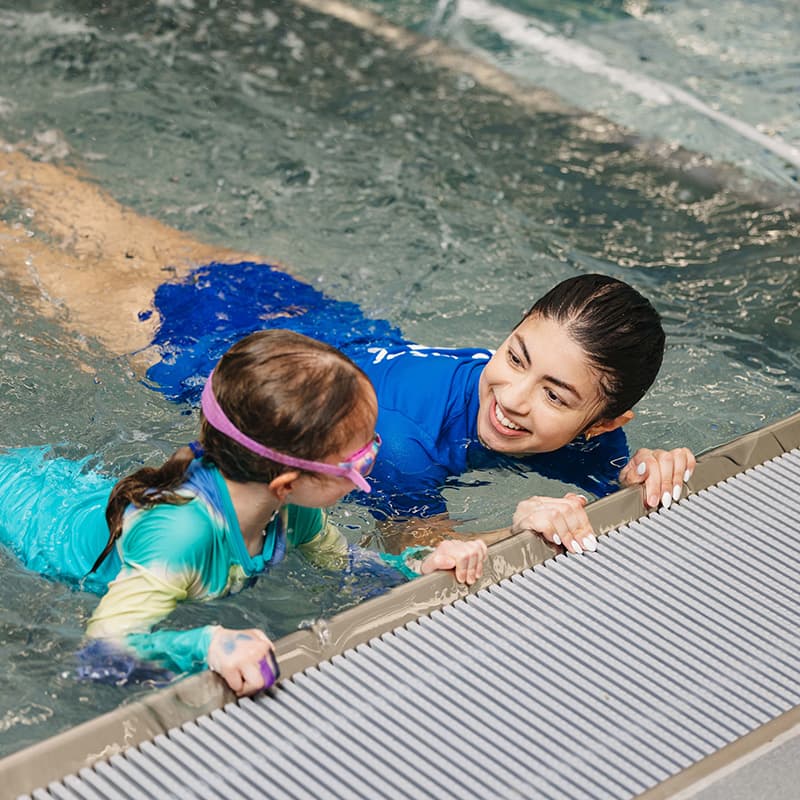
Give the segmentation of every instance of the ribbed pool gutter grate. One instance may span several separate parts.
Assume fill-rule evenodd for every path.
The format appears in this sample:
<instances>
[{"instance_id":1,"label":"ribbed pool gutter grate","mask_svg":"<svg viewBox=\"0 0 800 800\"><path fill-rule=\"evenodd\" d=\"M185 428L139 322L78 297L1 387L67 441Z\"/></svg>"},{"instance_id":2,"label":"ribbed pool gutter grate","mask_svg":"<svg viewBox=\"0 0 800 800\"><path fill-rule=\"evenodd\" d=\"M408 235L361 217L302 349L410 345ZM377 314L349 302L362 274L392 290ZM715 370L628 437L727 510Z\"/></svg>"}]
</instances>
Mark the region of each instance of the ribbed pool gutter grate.
<instances>
[{"instance_id":1,"label":"ribbed pool gutter grate","mask_svg":"<svg viewBox=\"0 0 800 800\"><path fill-rule=\"evenodd\" d=\"M31 794L35 798L217 798L224 797L337 798L415 797L628 798L638 795L799 704L800 688L797 579L800 557L800 451L795 450L604 536L596 553L558 557L295 676L268 695L233 704Z\"/></svg>"}]
</instances>

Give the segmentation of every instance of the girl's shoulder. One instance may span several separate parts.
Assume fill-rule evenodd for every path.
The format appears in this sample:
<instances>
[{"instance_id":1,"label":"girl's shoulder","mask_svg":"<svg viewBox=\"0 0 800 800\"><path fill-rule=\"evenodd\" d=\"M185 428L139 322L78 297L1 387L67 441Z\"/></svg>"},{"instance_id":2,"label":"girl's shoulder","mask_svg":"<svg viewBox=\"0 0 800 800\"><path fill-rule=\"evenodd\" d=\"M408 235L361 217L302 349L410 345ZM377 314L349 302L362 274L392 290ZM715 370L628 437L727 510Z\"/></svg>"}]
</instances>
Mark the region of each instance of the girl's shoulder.
<instances>
[{"instance_id":1,"label":"girl's shoulder","mask_svg":"<svg viewBox=\"0 0 800 800\"><path fill-rule=\"evenodd\" d=\"M125 560L143 565L158 563L176 567L195 562L207 552L221 532L219 521L214 519L207 505L195 497L182 504L160 503L150 508L129 510L126 514L120 546Z\"/></svg>"},{"instance_id":2,"label":"girl's shoulder","mask_svg":"<svg viewBox=\"0 0 800 800\"><path fill-rule=\"evenodd\" d=\"M324 530L327 523L327 516L323 509L317 508L309 508L288 504L285 508L286 537L291 546L296 547L307 543Z\"/></svg>"}]
</instances>

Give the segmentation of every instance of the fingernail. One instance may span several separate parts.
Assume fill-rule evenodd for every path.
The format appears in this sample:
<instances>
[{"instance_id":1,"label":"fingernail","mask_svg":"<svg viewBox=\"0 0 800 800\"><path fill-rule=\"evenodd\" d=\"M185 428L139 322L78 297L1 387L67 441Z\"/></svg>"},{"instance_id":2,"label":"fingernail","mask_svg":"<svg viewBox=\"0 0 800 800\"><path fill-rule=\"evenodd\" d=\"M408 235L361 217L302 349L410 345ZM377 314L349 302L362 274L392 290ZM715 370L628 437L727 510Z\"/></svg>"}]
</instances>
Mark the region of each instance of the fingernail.
<instances>
[{"instance_id":1,"label":"fingernail","mask_svg":"<svg viewBox=\"0 0 800 800\"><path fill-rule=\"evenodd\" d=\"M572 548L574 553L578 554L582 554L584 552L583 551L580 544L579 544L577 540L573 540L572 543Z\"/></svg>"},{"instance_id":2,"label":"fingernail","mask_svg":"<svg viewBox=\"0 0 800 800\"><path fill-rule=\"evenodd\" d=\"M576 496L580 498L586 503L588 503L588 499L585 495L581 494L579 494Z\"/></svg>"},{"instance_id":3,"label":"fingernail","mask_svg":"<svg viewBox=\"0 0 800 800\"><path fill-rule=\"evenodd\" d=\"M650 495L647 500L647 505L651 508L655 508L659 505L658 495Z\"/></svg>"},{"instance_id":4,"label":"fingernail","mask_svg":"<svg viewBox=\"0 0 800 800\"><path fill-rule=\"evenodd\" d=\"M646 463L642 462L638 466L636 470L637 474L640 475L644 475L646 471Z\"/></svg>"},{"instance_id":5,"label":"fingernail","mask_svg":"<svg viewBox=\"0 0 800 800\"><path fill-rule=\"evenodd\" d=\"M692 471L688 469L684 472L683 480L684 478L684 482L688 482L692 475Z\"/></svg>"},{"instance_id":6,"label":"fingernail","mask_svg":"<svg viewBox=\"0 0 800 800\"><path fill-rule=\"evenodd\" d=\"M671 494L667 491L665 491L661 499L661 502L664 508L667 509L669 508L672 502L672 498Z\"/></svg>"},{"instance_id":7,"label":"fingernail","mask_svg":"<svg viewBox=\"0 0 800 800\"><path fill-rule=\"evenodd\" d=\"M558 534L554 534L552 538L553 543L560 546L562 543L559 535Z\"/></svg>"},{"instance_id":8,"label":"fingernail","mask_svg":"<svg viewBox=\"0 0 800 800\"><path fill-rule=\"evenodd\" d=\"M597 546L597 542L596 538L593 533L583 538L582 544L584 548L588 551L596 552Z\"/></svg>"},{"instance_id":9,"label":"fingernail","mask_svg":"<svg viewBox=\"0 0 800 800\"><path fill-rule=\"evenodd\" d=\"M673 489L672 496L674 501L678 501L680 498L682 493L682 489L681 485L675 485Z\"/></svg>"}]
</instances>

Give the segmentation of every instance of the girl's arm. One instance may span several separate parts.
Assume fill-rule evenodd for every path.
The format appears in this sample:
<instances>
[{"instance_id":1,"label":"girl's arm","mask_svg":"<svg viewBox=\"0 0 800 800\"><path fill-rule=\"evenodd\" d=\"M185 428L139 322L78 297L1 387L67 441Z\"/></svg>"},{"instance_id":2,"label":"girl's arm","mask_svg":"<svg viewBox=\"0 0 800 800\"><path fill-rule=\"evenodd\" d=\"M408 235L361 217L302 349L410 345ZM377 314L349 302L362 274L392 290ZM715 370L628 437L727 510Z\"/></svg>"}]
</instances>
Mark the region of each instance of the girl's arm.
<instances>
[{"instance_id":1,"label":"girl's arm","mask_svg":"<svg viewBox=\"0 0 800 800\"><path fill-rule=\"evenodd\" d=\"M130 511L124 520L124 531L118 545L122 564L118 577L112 581L89 623L87 633L90 638L109 641L135 655L138 659L153 662L173 672L192 672L209 666L222 675L234 691L244 694L253 692L272 682L268 677L276 671L269 666L272 644L263 632L255 630L233 631L216 626L206 626L182 631L152 628L173 612L177 604L186 600L204 600L225 595L229 589L231 562L224 530L202 502L193 500L182 505L160 504L150 509Z\"/></svg>"},{"instance_id":2,"label":"girl's arm","mask_svg":"<svg viewBox=\"0 0 800 800\"><path fill-rule=\"evenodd\" d=\"M453 570L457 581L469 585L475 583L482 575L487 553L486 543L480 539L462 540L446 539L434 547L419 546L405 548L399 555L379 554L381 559L398 569L407 577L412 579L420 575L426 575L439 570Z\"/></svg>"},{"instance_id":3,"label":"girl's arm","mask_svg":"<svg viewBox=\"0 0 800 800\"><path fill-rule=\"evenodd\" d=\"M481 540L457 540L449 539L440 542L434 547L409 547L398 555L361 550L361 554L378 559L400 572L409 579L438 570L454 570L456 579L463 583L472 584L481 577L487 553L486 544ZM326 568L344 569L348 562L348 554L350 547L342 533L329 521L323 512L319 512L316 532L309 533L305 541L294 543L313 563ZM289 529L298 537L297 517L293 517L294 526Z\"/></svg>"},{"instance_id":4,"label":"girl's arm","mask_svg":"<svg viewBox=\"0 0 800 800\"><path fill-rule=\"evenodd\" d=\"M238 696L251 694L271 685L278 676L272 641L259 629L234 630L212 625L185 630L151 630L152 626L168 616L178 603L187 598L190 586L161 577L142 567L126 566L118 578L112 583L89 622L87 633L88 638L104 640L132 653L141 661L153 662L172 673L194 672L208 667L220 674Z\"/></svg>"},{"instance_id":5,"label":"girl's arm","mask_svg":"<svg viewBox=\"0 0 800 800\"><path fill-rule=\"evenodd\" d=\"M174 576L159 576L146 568L125 564L119 575L112 583L89 621L86 632L89 638L109 640L132 652L141 660L153 661L173 672L193 672L206 667L208 650L213 633L213 626L206 626L182 631L162 630L152 631L151 628L171 613L178 603L186 599L189 587Z\"/></svg>"}]
</instances>

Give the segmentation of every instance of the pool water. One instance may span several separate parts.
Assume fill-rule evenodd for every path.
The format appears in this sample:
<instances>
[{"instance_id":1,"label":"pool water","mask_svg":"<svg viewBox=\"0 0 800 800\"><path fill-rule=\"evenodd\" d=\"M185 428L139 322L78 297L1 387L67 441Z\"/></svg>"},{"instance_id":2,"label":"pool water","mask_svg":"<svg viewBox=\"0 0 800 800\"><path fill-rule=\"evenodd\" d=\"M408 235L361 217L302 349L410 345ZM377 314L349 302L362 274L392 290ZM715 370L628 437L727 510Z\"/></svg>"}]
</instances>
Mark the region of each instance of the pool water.
<instances>
[{"instance_id":1,"label":"pool water","mask_svg":"<svg viewBox=\"0 0 800 800\"><path fill-rule=\"evenodd\" d=\"M651 298L664 317L669 346L661 376L627 430L631 445L689 446L698 452L794 412L800 405L800 188L792 148L800 147L800 69L796 57L800 21L790 0L768 4L736 0L711 13L697 0L577 2L357 2L356 7L458 50L516 80L514 90L493 90L472 72L446 69L439 58L403 51L374 31L374 15L354 26L313 8L315 3L198 0L33 2L0 2L0 137L37 158L81 167L118 201L203 240L277 260L334 297L358 302L368 315L390 319L412 340L435 345L496 346L535 298L558 281L579 272L602 271L630 281ZM141 384L129 361L63 325L69 312L55 303L52 316L35 312L36 288L9 279L0 249L0 442L9 445L53 443L60 454L82 458L115 475L162 458L193 435L194 419ZM76 684L72 657L95 599L26 572L4 552L0 556L0 652L6 668L0 678L0 753L8 753L125 702L146 689ZM359 601L370 587L341 587L338 576L319 572L291 556L268 581L229 601L179 610L180 624L258 625L274 638ZM534 475L465 475L445 491L453 514L474 531L506 525L519 498L567 488ZM373 530L369 516L358 506L342 506L334 512L354 543ZM25 209L0 204L5 222L25 221ZM554 94L538 108L523 99L539 87Z\"/></svg>"}]
</instances>

